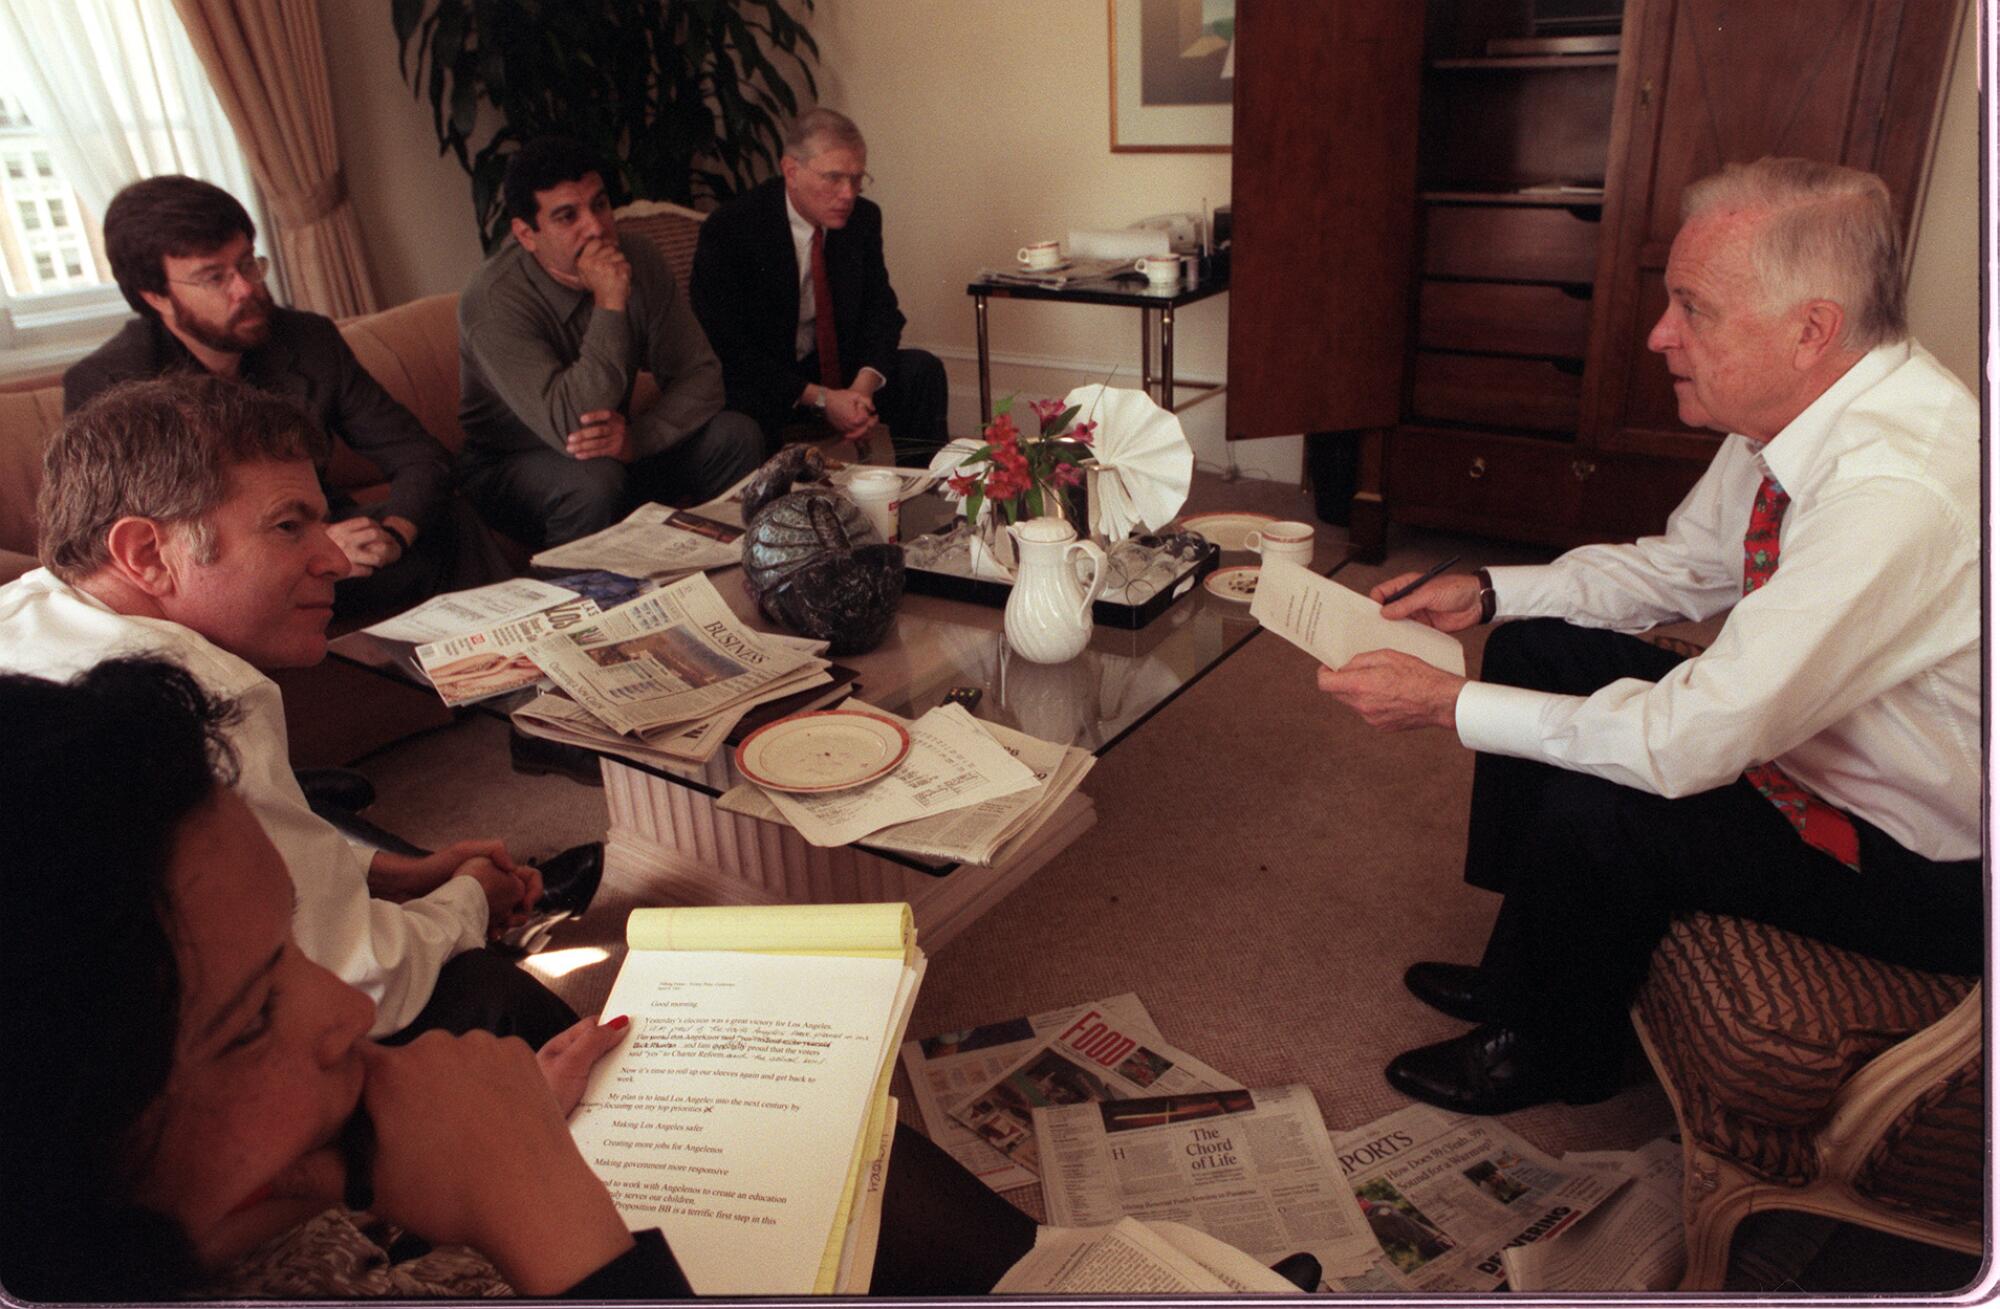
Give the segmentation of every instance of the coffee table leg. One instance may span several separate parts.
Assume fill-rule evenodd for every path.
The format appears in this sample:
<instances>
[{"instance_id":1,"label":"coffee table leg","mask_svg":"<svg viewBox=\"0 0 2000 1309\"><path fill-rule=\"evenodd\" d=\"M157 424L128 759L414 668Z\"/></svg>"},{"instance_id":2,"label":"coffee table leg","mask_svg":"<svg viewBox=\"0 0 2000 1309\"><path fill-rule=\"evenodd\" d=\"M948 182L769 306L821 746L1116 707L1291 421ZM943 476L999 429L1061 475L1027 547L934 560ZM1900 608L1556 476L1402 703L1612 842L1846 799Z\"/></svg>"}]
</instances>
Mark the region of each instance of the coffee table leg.
<instances>
[{"instance_id":1,"label":"coffee table leg","mask_svg":"<svg viewBox=\"0 0 2000 1309\"><path fill-rule=\"evenodd\" d=\"M982 427L990 423L992 418L988 324L988 297L982 294L975 294L974 298L980 407Z\"/></svg>"},{"instance_id":2,"label":"coffee table leg","mask_svg":"<svg viewBox=\"0 0 2000 1309\"><path fill-rule=\"evenodd\" d=\"M1170 413L1174 411L1173 354L1174 310L1171 304L1161 307L1160 348L1161 404Z\"/></svg>"},{"instance_id":3,"label":"coffee table leg","mask_svg":"<svg viewBox=\"0 0 2000 1309\"><path fill-rule=\"evenodd\" d=\"M1140 313L1141 361L1141 392L1151 395L1153 386L1152 310L1141 307Z\"/></svg>"},{"instance_id":4,"label":"coffee table leg","mask_svg":"<svg viewBox=\"0 0 2000 1309\"><path fill-rule=\"evenodd\" d=\"M763 822L717 809L713 797L605 758L604 775L608 819L604 888L638 904L738 905L904 901L910 904L925 948L935 950L986 912L1095 823L1094 805L1081 791L1071 795L1027 845L993 868L963 865L945 877L932 877L852 847L824 848L809 845L789 826ZM719 773L707 779L712 786L723 780Z\"/></svg>"}]
</instances>

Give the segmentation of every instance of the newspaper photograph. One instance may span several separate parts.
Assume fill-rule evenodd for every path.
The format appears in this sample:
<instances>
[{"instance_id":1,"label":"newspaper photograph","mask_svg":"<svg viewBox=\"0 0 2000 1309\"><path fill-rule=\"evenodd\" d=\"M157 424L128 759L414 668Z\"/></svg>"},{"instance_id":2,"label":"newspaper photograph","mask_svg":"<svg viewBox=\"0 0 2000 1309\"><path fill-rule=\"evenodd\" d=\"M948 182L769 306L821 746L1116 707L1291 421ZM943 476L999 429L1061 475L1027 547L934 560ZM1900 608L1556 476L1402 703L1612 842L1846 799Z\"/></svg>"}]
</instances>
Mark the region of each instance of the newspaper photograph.
<instances>
[{"instance_id":1,"label":"newspaper photograph","mask_svg":"<svg viewBox=\"0 0 2000 1309\"><path fill-rule=\"evenodd\" d=\"M892 771L877 780L843 791L812 794L766 793L778 810L809 844L825 847L847 846L888 826L962 809L1038 786L1033 772L993 739L961 705L938 705L913 722L856 701L856 707L903 726L910 736L910 751Z\"/></svg>"},{"instance_id":2,"label":"newspaper photograph","mask_svg":"<svg viewBox=\"0 0 2000 1309\"><path fill-rule=\"evenodd\" d=\"M542 637L582 627L601 613L595 600L580 596L537 613L483 631L418 646L414 653L420 667L447 705L455 707L484 700L542 682L543 674L527 652Z\"/></svg>"},{"instance_id":3,"label":"newspaper photograph","mask_svg":"<svg viewBox=\"0 0 2000 1309\"><path fill-rule=\"evenodd\" d=\"M950 1110L971 1092L991 1084L1002 1071L1016 1063L1033 1046L1087 1011L1100 1012L1109 1023L1145 1042L1165 1043L1137 995L1127 993L1029 1016L1006 1019L903 1043L900 1053L928 1137L996 1192L1034 1184L1038 1178L986 1143L977 1133L951 1117Z\"/></svg>"},{"instance_id":4,"label":"newspaper photograph","mask_svg":"<svg viewBox=\"0 0 2000 1309\"><path fill-rule=\"evenodd\" d=\"M488 629L524 617L578 597L578 591L533 578L520 577L484 586L435 596L404 612L362 630L381 639L419 644L441 641Z\"/></svg>"},{"instance_id":5,"label":"newspaper photograph","mask_svg":"<svg viewBox=\"0 0 2000 1309\"><path fill-rule=\"evenodd\" d=\"M1333 1150L1381 1250L1377 1267L1343 1282L1342 1290L1494 1291L1506 1281L1503 1250L1554 1237L1580 1221L1624 1183L1624 1177L1560 1164L1493 1119L1452 1115L1428 1106L1415 1105L1333 1138Z\"/></svg>"},{"instance_id":6,"label":"newspaper photograph","mask_svg":"<svg viewBox=\"0 0 2000 1309\"><path fill-rule=\"evenodd\" d=\"M1093 1008L1077 1015L1071 1022L1029 1047L1015 1062L959 1100L951 1109L952 1116L1020 1167L1039 1176L1042 1170L1034 1127L1035 1108L1239 1088L1241 1084L1162 1040L1117 1026Z\"/></svg>"},{"instance_id":7,"label":"newspaper photograph","mask_svg":"<svg viewBox=\"0 0 2000 1309\"><path fill-rule=\"evenodd\" d=\"M1269 1089L1227 1089L1193 1094L1036 1108L1034 1120L1044 1166L1042 1181L1049 1225L1094 1227L1128 1217L1185 1223L1269 1265L1300 1251L1319 1259L1324 1279L1336 1279L1368 1271L1381 1252L1340 1169L1310 1088L1293 1085Z\"/></svg>"},{"instance_id":8,"label":"newspaper photograph","mask_svg":"<svg viewBox=\"0 0 2000 1309\"><path fill-rule=\"evenodd\" d=\"M678 510L654 502L641 505L623 520L594 534L536 553L530 561L535 567L605 571L636 578L655 578L732 565L740 562L741 527L688 510Z\"/></svg>"},{"instance_id":9,"label":"newspaper photograph","mask_svg":"<svg viewBox=\"0 0 2000 1309\"><path fill-rule=\"evenodd\" d=\"M602 613L596 622L572 632L545 636L529 648L531 657L547 676L601 722L625 734L711 716L806 668L823 668L826 661L793 645L764 636L744 626L704 575L697 574Z\"/></svg>"}]
</instances>

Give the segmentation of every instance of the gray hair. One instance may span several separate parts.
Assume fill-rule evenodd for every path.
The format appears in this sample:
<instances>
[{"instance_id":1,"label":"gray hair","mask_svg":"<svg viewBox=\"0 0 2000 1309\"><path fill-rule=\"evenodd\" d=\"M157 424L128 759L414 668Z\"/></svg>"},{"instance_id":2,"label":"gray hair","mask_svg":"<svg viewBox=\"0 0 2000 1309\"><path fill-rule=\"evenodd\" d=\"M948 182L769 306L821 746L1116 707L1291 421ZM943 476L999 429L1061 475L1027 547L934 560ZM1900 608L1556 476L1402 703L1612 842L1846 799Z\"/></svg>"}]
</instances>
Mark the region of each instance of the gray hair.
<instances>
[{"instance_id":1,"label":"gray hair","mask_svg":"<svg viewBox=\"0 0 2000 1309\"><path fill-rule=\"evenodd\" d=\"M842 147L865 153L866 143L857 125L843 113L824 107L817 107L796 118L786 129L783 140L783 154L802 162L810 160L827 148Z\"/></svg>"},{"instance_id":2,"label":"gray hair","mask_svg":"<svg viewBox=\"0 0 2000 1309\"><path fill-rule=\"evenodd\" d=\"M260 460L288 462L307 460L323 439L311 419L293 403L238 382L203 373L173 372L158 378L129 382L110 388L68 416L46 450L37 507L40 559L56 576L72 584L90 576L109 562L108 533L117 520L130 517L151 519L184 534L198 563L212 562L216 550L209 516L227 498L232 468Z\"/></svg>"},{"instance_id":3,"label":"gray hair","mask_svg":"<svg viewBox=\"0 0 2000 1309\"><path fill-rule=\"evenodd\" d=\"M1907 337L1901 239L1888 187L1877 175L1849 167L1800 158L1764 157L1752 163L1734 163L1686 188L1680 201L1683 221L1716 210L1768 211L1751 238L1750 258L1764 289L1767 308L1779 312L1815 298L1834 301L1844 310L1843 347L1863 351Z\"/></svg>"}]
</instances>

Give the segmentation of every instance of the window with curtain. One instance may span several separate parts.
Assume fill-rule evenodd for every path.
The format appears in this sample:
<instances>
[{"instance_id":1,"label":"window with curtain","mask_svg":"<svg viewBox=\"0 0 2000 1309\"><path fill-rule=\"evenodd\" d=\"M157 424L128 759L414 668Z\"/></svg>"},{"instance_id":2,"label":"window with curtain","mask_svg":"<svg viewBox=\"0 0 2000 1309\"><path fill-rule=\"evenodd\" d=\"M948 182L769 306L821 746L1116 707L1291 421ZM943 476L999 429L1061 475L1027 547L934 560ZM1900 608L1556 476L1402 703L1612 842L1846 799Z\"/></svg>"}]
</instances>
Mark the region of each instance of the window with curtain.
<instances>
[{"instance_id":1,"label":"window with curtain","mask_svg":"<svg viewBox=\"0 0 2000 1309\"><path fill-rule=\"evenodd\" d=\"M0 0L0 373L27 373L61 366L103 340L130 311L114 284L102 242L101 217L111 197L128 182L164 173L182 173L212 181L245 202L262 236L268 228L247 164L170 0Z\"/></svg>"}]
</instances>

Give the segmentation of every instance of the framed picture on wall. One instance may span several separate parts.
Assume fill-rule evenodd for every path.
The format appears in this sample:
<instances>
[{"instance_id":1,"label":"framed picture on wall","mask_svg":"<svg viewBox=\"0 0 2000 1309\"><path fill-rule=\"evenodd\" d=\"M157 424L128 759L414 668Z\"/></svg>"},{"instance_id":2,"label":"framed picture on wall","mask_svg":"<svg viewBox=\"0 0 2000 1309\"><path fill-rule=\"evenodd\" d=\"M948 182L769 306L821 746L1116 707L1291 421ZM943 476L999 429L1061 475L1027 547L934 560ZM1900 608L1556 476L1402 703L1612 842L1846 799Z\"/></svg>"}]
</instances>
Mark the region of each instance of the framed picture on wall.
<instances>
[{"instance_id":1,"label":"framed picture on wall","mask_svg":"<svg viewBox=\"0 0 2000 1309\"><path fill-rule=\"evenodd\" d=\"M1108 0L1110 41L1111 149L1116 152L1227 152L1231 148L1234 74L1234 25L1236 0Z\"/></svg>"}]
</instances>

